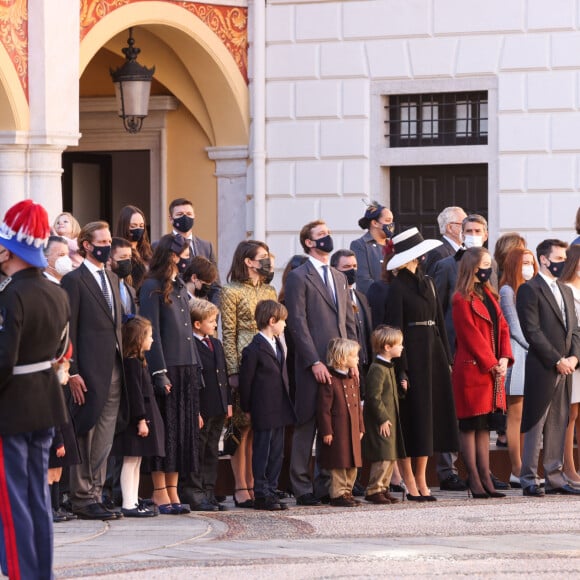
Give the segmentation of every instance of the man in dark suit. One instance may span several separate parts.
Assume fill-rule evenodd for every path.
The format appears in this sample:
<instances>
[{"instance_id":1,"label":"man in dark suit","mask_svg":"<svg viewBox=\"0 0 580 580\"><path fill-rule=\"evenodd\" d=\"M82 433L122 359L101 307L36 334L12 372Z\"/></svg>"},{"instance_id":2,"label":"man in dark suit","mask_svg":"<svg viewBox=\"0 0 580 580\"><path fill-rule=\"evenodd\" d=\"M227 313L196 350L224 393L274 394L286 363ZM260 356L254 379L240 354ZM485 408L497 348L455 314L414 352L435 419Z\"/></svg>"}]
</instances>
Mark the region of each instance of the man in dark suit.
<instances>
[{"instance_id":1,"label":"man in dark suit","mask_svg":"<svg viewBox=\"0 0 580 580\"><path fill-rule=\"evenodd\" d=\"M446 207L438 216L437 220L441 236L442 245L434 249L427 253L426 258L422 265L424 272L432 276L435 265L439 260L455 255L458 249L462 247L462 227L463 221L467 216L465 212L461 207L455 206Z\"/></svg>"},{"instance_id":2,"label":"man in dark suit","mask_svg":"<svg viewBox=\"0 0 580 580\"><path fill-rule=\"evenodd\" d=\"M68 292L71 309L71 325L70 334L74 349L74 356L71 362L69 387L71 396L70 407L74 420L82 463L71 467L70 474L71 501L74 513L85 519L114 519L116 514L106 509L102 503L102 491L105 480L107 460L112 444L121 403L126 400L122 395L123 386L121 329L122 311L118 277L104 267L110 255L111 236L108 224L104 222L91 222L83 227L79 236L79 254L85 259L79 267L62 278L61 285ZM127 416L123 405L122 417Z\"/></svg>"},{"instance_id":3,"label":"man in dark suit","mask_svg":"<svg viewBox=\"0 0 580 580\"><path fill-rule=\"evenodd\" d=\"M370 338L372 330L372 318L369 304L366 297L356 286L357 260L355 253L350 250L342 249L333 253L330 262L331 266L344 274L347 278L348 288L351 299L356 326L357 336L357 341L360 346L359 356L360 398L364 401L365 390L364 385L365 378L372 359L372 351L370 342Z\"/></svg>"},{"instance_id":4,"label":"man in dark suit","mask_svg":"<svg viewBox=\"0 0 580 580\"><path fill-rule=\"evenodd\" d=\"M333 244L329 229L323 220L307 223L300 232L300 242L309 259L305 263L289 273L286 284L285 300L289 315L288 324L295 346L295 378L296 384L295 405L298 421L294 430L290 468L290 478L293 491L299 505L319 505L318 497L328 496L328 475L318 469L315 474L314 490L310 475L310 463L312 446L316 432L316 414L318 383L331 382L331 375L325 363L329 339L339 337L357 340L356 325L346 277L328 265ZM358 369L352 370L358 377Z\"/></svg>"},{"instance_id":5,"label":"man in dark suit","mask_svg":"<svg viewBox=\"0 0 580 580\"><path fill-rule=\"evenodd\" d=\"M452 318L452 297L455 292L459 263L464 251L464 247L459 247L457 251L453 251L451 255L432 261L432 268L430 273L435 283L445 319L445 325L452 356L455 352L455 331ZM437 462L437 471L441 489L447 491L458 491L466 489L466 483L459 478L455 463L458 457L457 453L441 453ZM479 245L483 245L488 239L488 231L487 222L484 217L478 214L471 214L464 218L461 227L459 239L475 240ZM497 267L492 265L492 273L490 282L497 291ZM460 208L445 208L449 210L459 210L463 212ZM447 212L451 215L461 215L451 212ZM439 220L446 210L439 215Z\"/></svg>"},{"instance_id":6,"label":"man in dark suit","mask_svg":"<svg viewBox=\"0 0 580 580\"><path fill-rule=\"evenodd\" d=\"M580 495L580 488L568 481L562 471L566 427L568 422L571 391L571 376L578 365L580 354L580 336L572 292L568 287L558 281L566 256L567 243L556 239L548 239L538 244L536 252L539 265L538 274L519 288L516 299L516 306L522 330L529 345L525 368L524 401L521 430L524 435L523 455L520 479L524 495L538 497L544 495L538 473L539 455L543 436L543 462L546 493L557 494Z\"/></svg>"},{"instance_id":7,"label":"man in dark suit","mask_svg":"<svg viewBox=\"0 0 580 580\"><path fill-rule=\"evenodd\" d=\"M205 257L217 267L217 261L212 243L193 235L193 229L195 221L195 212L193 204L190 200L183 198L177 198L170 203L169 210L169 215L173 228L173 235L180 234L188 241L190 249L190 258L197 256ZM218 305L219 301L219 293L221 285L218 273L218 279L213 283L207 298L213 303Z\"/></svg>"},{"instance_id":8,"label":"man in dark suit","mask_svg":"<svg viewBox=\"0 0 580 580\"><path fill-rule=\"evenodd\" d=\"M48 458L55 427L67 422L66 408L61 386L50 362L64 354L66 330L69 314L67 296L59 287L42 276L40 269L48 265L42 251L49 234L48 216L43 207L26 199L9 209L0 227L0 269L7 277L0 285L0 561L2 574L15 579L52 578L53 538L52 515L47 482Z\"/></svg>"}]
</instances>

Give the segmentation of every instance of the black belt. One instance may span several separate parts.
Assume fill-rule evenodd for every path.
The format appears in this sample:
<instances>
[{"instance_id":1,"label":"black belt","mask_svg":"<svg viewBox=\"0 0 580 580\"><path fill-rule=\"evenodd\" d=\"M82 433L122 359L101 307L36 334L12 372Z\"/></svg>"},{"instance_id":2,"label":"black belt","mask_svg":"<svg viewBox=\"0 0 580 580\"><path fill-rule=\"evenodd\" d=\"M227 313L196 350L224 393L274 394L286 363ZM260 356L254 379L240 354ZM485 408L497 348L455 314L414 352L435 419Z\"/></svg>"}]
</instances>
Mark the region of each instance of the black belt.
<instances>
[{"instance_id":1,"label":"black belt","mask_svg":"<svg viewBox=\"0 0 580 580\"><path fill-rule=\"evenodd\" d=\"M429 320L425 321L411 322L407 323L408 328L409 327L422 326L435 326L436 322L432 320Z\"/></svg>"}]
</instances>

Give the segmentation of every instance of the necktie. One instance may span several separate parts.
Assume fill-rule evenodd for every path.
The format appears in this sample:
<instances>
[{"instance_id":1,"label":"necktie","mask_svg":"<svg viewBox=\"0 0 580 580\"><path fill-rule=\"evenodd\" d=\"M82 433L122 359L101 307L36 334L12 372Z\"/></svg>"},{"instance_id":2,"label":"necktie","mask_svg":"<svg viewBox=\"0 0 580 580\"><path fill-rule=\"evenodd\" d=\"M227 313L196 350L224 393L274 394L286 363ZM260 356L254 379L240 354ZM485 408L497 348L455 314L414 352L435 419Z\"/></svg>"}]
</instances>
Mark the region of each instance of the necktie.
<instances>
[{"instance_id":1,"label":"necktie","mask_svg":"<svg viewBox=\"0 0 580 580\"><path fill-rule=\"evenodd\" d=\"M561 311L564 324L566 324L566 314L564 305L563 298L555 280L551 284L551 289L553 293L555 299Z\"/></svg>"},{"instance_id":2,"label":"necktie","mask_svg":"<svg viewBox=\"0 0 580 580\"><path fill-rule=\"evenodd\" d=\"M322 266L323 272L323 279L331 298L336 305L336 301L332 286L331 286L329 278L328 265L324 265Z\"/></svg>"},{"instance_id":3,"label":"necktie","mask_svg":"<svg viewBox=\"0 0 580 580\"><path fill-rule=\"evenodd\" d=\"M276 340L275 339L276 351L276 356L278 361L281 366L283 361L282 347L280 343Z\"/></svg>"},{"instance_id":4,"label":"necktie","mask_svg":"<svg viewBox=\"0 0 580 580\"><path fill-rule=\"evenodd\" d=\"M214 348L212 343L209 337L205 337L202 339L203 341L212 353L214 350Z\"/></svg>"},{"instance_id":5,"label":"necktie","mask_svg":"<svg viewBox=\"0 0 580 580\"><path fill-rule=\"evenodd\" d=\"M120 281L120 288L121 302L123 306L123 314L131 314L131 302L130 298L129 293L125 285L124 281Z\"/></svg>"},{"instance_id":6,"label":"necktie","mask_svg":"<svg viewBox=\"0 0 580 580\"><path fill-rule=\"evenodd\" d=\"M111 311L113 310L112 305L112 301L111 297L106 280L104 269L99 269L99 273L101 280L101 288L106 301Z\"/></svg>"}]
</instances>

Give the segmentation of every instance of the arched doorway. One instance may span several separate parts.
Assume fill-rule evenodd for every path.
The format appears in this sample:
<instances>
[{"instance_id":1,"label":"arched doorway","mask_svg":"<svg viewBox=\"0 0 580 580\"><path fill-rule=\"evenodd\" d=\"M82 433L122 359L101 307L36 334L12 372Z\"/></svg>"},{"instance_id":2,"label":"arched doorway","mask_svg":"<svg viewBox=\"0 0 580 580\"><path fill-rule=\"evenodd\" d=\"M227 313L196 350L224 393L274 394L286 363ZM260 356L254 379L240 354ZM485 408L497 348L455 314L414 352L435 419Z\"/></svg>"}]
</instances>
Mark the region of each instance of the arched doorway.
<instances>
[{"instance_id":1,"label":"arched doorway","mask_svg":"<svg viewBox=\"0 0 580 580\"><path fill-rule=\"evenodd\" d=\"M196 207L196 234L218 243L218 256L225 249L220 236L220 213L224 204L220 200L220 158L231 160L233 150L245 164L244 152L247 148L249 129L248 91L245 77L234 57L217 34L196 15L177 4L166 2L137 2L119 8L101 18L85 35L80 48L80 128L82 136L78 147L68 148L67 153L88 153L106 155L112 160L113 189L109 214L116 216L116 210L126 203L140 204L127 190L147 169L149 190L148 197L152 236L157 237L167 230L166 208L169 200L175 197L191 198ZM136 135L126 134L116 113L109 69L118 67L123 61L121 49L126 46L129 27L133 27L135 43L141 50L138 61L145 66L156 66L149 117L145 121L142 131ZM232 197L231 186L223 195L234 204L239 204L236 214L245 216L245 170L242 176L238 168L237 194ZM245 233L245 219L233 235L243 237ZM121 175L121 186L115 183L115 174Z\"/></svg>"}]
</instances>

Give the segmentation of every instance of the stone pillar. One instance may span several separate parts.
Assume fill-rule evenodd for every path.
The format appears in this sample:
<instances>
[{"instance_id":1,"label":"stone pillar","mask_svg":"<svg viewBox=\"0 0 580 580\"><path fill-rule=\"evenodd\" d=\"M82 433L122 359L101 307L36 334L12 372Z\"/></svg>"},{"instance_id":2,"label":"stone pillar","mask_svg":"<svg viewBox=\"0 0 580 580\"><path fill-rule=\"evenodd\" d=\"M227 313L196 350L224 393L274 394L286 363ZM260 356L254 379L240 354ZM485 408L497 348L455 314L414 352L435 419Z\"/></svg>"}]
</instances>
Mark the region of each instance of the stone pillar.
<instances>
[{"instance_id":1,"label":"stone pillar","mask_svg":"<svg viewBox=\"0 0 580 580\"><path fill-rule=\"evenodd\" d=\"M206 148L209 158L215 161L216 167L215 176L217 177L218 239L217 253L220 276L223 282L229 269L234 251L239 242L247 238L249 228L247 222L247 207L246 188L248 165L248 146L230 146L228 147L210 147Z\"/></svg>"},{"instance_id":2,"label":"stone pillar","mask_svg":"<svg viewBox=\"0 0 580 580\"><path fill-rule=\"evenodd\" d=\"M20 144L7 144L1 143L2 137L0 134L0 221L8 209L16 203L28 197L27 160L27 146Z\"/></svg>"}]
</instances>

